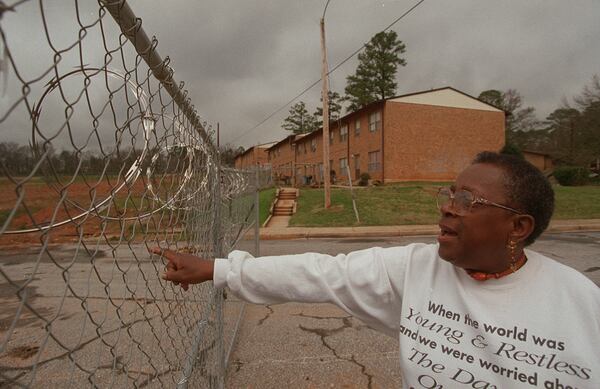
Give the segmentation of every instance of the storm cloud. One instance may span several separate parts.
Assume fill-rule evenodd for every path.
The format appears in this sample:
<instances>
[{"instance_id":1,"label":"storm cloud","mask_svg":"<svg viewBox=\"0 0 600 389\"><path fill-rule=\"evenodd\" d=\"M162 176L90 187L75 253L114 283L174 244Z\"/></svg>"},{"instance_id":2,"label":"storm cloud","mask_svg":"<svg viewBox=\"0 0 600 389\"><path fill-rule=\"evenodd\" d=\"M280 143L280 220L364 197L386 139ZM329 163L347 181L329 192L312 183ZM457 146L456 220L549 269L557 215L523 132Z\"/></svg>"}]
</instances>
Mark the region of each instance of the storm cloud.
<instances>
[{"instance_id":1,"label":"storm cloud","mask_svg":"<svg viewBox=\"0 0 600 389\"><path fill-rule=\"evenodd\" d=\"M320 78L319 21L326 1L225 0L217 1L178 0L129 0L130 6L143 21L143 27L149 36L157 36L159 43L158 50L162 57L170 57L177 81L185 81L191 98L202 117L214 125L220 123L222 143L230 142L245 147L282 138L287 133L279 127L287 113L287 108L254 130L249 130L307 86ZM559 105L562 98L577 95L594 74L600 73L600 52L596 44L600 36L600 2L591 0L566 1L507 1L427 0L393 27L405 44L407 66L399 69L397 94L450 86L476 96L483 90L516 88L523 96L526 105L534 106L540 120ZM329 67L338 63L415 4L417 0L331 0L326 17ZM357 61L353 58L332 74L331 89L343 92L346 77L356 69ZM320 86L316 86L301 97L312 110L319 104ZM23 42L23 50L35 47L30 38ZM62 2L64 7L72 7L72 2ZM26 27L15 25L15 33ZM10 135L2 133L3 141Z\"/></svg>"}]
</instances>

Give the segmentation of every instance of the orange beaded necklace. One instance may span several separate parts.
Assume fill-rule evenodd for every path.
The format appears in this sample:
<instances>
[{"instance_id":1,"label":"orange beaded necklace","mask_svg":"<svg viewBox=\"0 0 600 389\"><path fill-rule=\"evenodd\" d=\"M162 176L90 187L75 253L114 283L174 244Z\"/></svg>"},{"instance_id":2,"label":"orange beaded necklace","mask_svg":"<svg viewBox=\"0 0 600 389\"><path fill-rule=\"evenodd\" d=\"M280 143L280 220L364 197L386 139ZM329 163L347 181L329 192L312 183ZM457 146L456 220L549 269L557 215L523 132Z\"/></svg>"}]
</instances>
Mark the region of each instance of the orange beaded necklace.
<instances>
[{"instance_id":1,"label":"orange beaded necklace","mask_svg":"<svg viewBox=\"0 0 600 389\"><path fill-rule=\"evenodd\" d=\"M478 281L485 281L489 279L497 279L513 273L520 269L526 262L528 260L524 252L521 257L516 261L512 263L509 268L501 272L493 273L488 273L472 270L466 269L466 272L474 279Z\"/></svg>"}]
</instances>

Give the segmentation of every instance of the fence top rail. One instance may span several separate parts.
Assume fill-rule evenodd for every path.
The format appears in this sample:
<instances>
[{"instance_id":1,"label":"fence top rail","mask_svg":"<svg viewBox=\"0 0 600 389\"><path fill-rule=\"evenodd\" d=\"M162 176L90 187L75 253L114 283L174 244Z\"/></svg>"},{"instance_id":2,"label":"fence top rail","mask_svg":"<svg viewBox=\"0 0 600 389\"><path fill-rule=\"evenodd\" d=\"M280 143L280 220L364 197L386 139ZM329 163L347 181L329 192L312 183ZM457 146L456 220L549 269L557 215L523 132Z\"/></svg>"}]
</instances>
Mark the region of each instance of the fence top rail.
<instances>
[{"instance_id":1,"label":"fence top rail","mask_svg":"<svg viewBox=\"0 0 600 389\"><path fill-rule=\"evenodd\" d=\"M207 124L201 119L187 95L188 91L183 89L184 83L177 83L173 75L173 70L169 65L170 59L167 57L164 61L156 49L158 42L155 38L149 39L142 27L142 20L136 16L131 8L125 0L100 0L100 3L108 10L119 26L122 32L132 44L138 54L142 57L149 67L155 77L165 88L190 122L213 153L218 152L207 131Z\"/></svg>"}]
</instances>

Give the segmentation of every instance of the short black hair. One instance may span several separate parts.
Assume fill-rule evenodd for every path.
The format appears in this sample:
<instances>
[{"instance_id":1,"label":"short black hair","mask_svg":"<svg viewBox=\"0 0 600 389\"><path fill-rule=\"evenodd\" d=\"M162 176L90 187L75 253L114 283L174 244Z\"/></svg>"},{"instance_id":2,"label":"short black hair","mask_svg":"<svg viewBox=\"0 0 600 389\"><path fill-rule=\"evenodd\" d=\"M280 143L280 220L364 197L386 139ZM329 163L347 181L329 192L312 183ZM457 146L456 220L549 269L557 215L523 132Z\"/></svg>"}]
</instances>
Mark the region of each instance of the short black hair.
<instances>
[{"instance_id":1,"label":"short black hair","mask_svg":"<svg viewBox=\"0 0 600 389\"><path fill-rule=\"evenodd\" d=\"M542 233L548 226L554 210L554 192L550 183L541 171L533 165L521 157L489 151L485 151L478 154L472 162L474 164L478 163L495 165L503 170L505 174L505 179L504 186L506 190L506 194L513 207L533 217L535 221L535 226L533 232L525 239L525 245L527 246L533 243Z\"/></svg>"}]
</instances>

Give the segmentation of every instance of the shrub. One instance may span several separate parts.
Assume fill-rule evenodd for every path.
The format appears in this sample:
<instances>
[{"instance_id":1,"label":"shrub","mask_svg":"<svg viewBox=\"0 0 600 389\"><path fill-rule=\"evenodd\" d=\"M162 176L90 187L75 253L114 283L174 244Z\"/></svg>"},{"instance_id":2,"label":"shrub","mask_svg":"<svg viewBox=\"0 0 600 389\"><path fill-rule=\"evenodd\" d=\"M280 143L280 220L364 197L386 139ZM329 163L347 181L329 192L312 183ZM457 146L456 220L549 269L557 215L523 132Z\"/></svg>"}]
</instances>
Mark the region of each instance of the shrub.
<instances>
[{"instance_id":1,"label":"shrub","mask_svg":"<svg viewBox=\"0 0 600 389\"><path fill-rule=\"evenodd\" d=\"M515 144L508 142L507 142L501 150L500 153L503 154L513 155L523 159L524 157L521 151Z\"/></svg>"},{"instance_id":2,"label":"shrub","mask_svg":"<svg viewBox=\"0 0 600 389\"><path fill-rule=\"evenodd\" d=\"M358 184L361 186L368 186L369 181L370 177L369 173L365 173L367 172L360 174L360 178Z\"/></svg>"},{"instance_id":3,"label":"shrub","mask_svg":"<svg viewBox=\"0 0 600 389\"><path fill-rule=\"evenodd\" d=\"M583 167L571 166L563 166L561 167L557 167L554 171L554 176L560 185L567 186L574 186L583 185L589 182L589 170Z\"/></svg>"}]
</instances>

